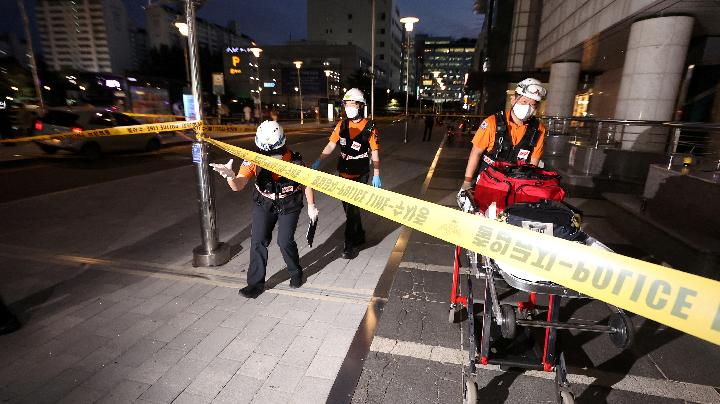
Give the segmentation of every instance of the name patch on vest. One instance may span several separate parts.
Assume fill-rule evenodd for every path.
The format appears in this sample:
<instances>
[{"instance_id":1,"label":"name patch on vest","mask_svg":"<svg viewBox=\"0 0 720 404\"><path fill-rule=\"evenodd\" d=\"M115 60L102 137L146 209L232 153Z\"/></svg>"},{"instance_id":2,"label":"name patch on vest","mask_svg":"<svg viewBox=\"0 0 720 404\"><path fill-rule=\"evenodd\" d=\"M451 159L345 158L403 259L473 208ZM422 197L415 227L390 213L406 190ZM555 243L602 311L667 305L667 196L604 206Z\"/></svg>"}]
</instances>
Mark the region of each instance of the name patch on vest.
<instances>
[{"instance_id":1,"label":"name patch on vest","mask_svg":"<svg viewBox=\"0 0 720 404\"><path fill-rule=\"evenodd\" d=\"M355 141L353 141L352 145L350 147L355 150L358 151L359 151L362 146L361 144Z\"/></svg>"},{"instance_id":2,"label":"name patch on vest","mask_svg":"<svg viewBox=\"0 0 720 404\"><path fill-rule=\"evenodd\" d=\"M485 155L483 158L484 162L490 165L492 165L494 164L494 160L492 160L489 156Z\"/></svg>"},{"instance_id":3,"label":"name patch on vest","mask_svg":"<svg viewBox=\"0 0 720 404\"><path fill-rule=\"evenodd\" d=\"M294 186L286 186L282 188L282 193L286 193L294 191Z\"/></svg>"},{"instance_id":4,"label":"name patch on vest","mask_svg":"<svg viewBox=\"0 0 720 404\"><path fill-rule=\"evenodd\" d=\"M530 152L529 150L521 149L518 154L518 159L521 160L527 160L530 154Z\"/></svg>"}]
</instances>

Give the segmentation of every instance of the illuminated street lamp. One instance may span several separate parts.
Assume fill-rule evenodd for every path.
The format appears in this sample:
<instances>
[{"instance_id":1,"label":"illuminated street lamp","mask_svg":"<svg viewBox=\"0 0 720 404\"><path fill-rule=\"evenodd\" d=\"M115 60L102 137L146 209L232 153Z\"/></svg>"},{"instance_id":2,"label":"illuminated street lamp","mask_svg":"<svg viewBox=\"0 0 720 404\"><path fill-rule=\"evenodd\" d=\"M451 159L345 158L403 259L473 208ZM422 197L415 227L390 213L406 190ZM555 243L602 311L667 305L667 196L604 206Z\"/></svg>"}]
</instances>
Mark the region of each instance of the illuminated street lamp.
<instances>
[{"instance_id":1,"label":"illuminated street lamp","mask_svg":"<svg viewBox=\"0 0 720 404\"><path fill-rule=\"evenodd\" d=\"M186 81L188 84L191 82L189 65L188 50L186 39L181 40L183 50L185 63L184 67L186 72ZM186 22L182 17L183 16L178 15L174 24L174 25L178 30L181 35L186 38L188 35L188 26Z\"/></svg>"},{"instance_id":2,"label":"illuminated street lamp","mask_svg":"<svg viewBox=\"0 0 720 404\"><path fill-rule=\"evenodd\" d=\"M331 70L324 70L324 72L326 76L326 96L328 99L329 102L329 78L333 71Z\"/></svg>"},{"instance_id":3,"label":"illuminated street lamp","mask_svg":"<svg viewBox=\"0 0 720 404\"><path fill-rule=\"evenodd\" d=\"M259 58L261 53L263 49L256 47L252 47L248 50L255 56L256 60L255 67L256 67L257 89L256 108L260 108L261 114L262 117L262 108L260 80ZM255 44L253 41L253 45Z\"/></svg>"},{"instance_id":4,"label":"illuminated street lamp","mask_svg":"<svg viewBox=\"0 0 720 404\"><path fill-rule=\"evenodd\" d=\"M407 143L408 139L407 135L408 131L408 124L409 116L408 112L409 96L409 73L410 51L410 34L413 30L415 22L416 24L420 20L416 17L404 17L400 19L400 23L404 24L405 29L407 33L407 46L406 55L407 59L406 66L406 109L405 113L406 117L405 124L404 143Z\"/></svg>"},{"instance_id":5,"label":"illuminated street lamp","mask_svg":"<svg viewBox=\"0 0 720 404\"><path fill-rule=\"evenodd\" d=\"M296 60L298 61L293 61L294 64L297 69L298 87L300 106L300 123L303 124L304 122L304 114L303 107L302 92L300 76L300 69L303 63L302 61Z\"/></svg>"}]
</instances>

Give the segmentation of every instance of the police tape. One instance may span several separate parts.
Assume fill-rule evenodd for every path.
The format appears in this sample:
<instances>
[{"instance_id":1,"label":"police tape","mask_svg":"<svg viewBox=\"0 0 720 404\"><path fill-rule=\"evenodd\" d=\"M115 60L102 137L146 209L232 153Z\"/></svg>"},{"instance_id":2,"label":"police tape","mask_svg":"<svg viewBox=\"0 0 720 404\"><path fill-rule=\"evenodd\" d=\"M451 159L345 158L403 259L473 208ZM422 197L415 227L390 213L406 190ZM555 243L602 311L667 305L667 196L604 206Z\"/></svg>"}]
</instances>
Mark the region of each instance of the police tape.
<instances>
[{"instance_id":1,"label":"police tape","mask_svg":"<svg viewBox=\"0 0 720 404\"><path fill-rule=\"evenodd\" d=\"M549 236L390 191L374 187L256 153L209 138L203 139L227 152L292 180L386 218L448 242L476 252L579 292L711 342L720 345L720 282L614 253Z\"/></svg>"},{"instance_id":2,"label":"police tape","mask_svg":"<svg viewBox=\"0 0 720 404\"><path fill-rule=\"evenodd\" d=\"M14 143L36 141L41 141L53 139L62 139L88 137L97 137L131 135L173 131L192 130L198 132L219 134L236 133L244 133L255 132L257 127L254 125L221 125L201 124L200 121L176 121L174 122L169 122L116 127L81 131L67 132L17 138L0 139L0 143ZM305 128L292 128L284 131L288 133L305 130Z\"/></svg>"},{"instance_id":3,"label":"police tape","mask_svg":"<svg viewBox=\"0 0 720 404\"><path fill-rule=\"evenodd\" d=\"M85 137L83 138L95 137L118 136L153 133L184 130L199 130L201 126L200 121L179 121L172 122L126 126L121 126L73 132L66 132L51 134L26 137L6 139L1 139L0 143L13 143L35 141L40 141L54 139L63 139Z\"/></svg>"},{"instance_id":4,"label":"police tape","mask_svg":"<svg viewBox=\"0 0 720 404\"><path fill-rule=\"evenodd\" d=\"M127 115L133 117L137 117L158 118L174 118L185 119L185 116L181 115L161 114L156 114L136 113L125 112L122 114Z\"/></svg>"}]
</instances>

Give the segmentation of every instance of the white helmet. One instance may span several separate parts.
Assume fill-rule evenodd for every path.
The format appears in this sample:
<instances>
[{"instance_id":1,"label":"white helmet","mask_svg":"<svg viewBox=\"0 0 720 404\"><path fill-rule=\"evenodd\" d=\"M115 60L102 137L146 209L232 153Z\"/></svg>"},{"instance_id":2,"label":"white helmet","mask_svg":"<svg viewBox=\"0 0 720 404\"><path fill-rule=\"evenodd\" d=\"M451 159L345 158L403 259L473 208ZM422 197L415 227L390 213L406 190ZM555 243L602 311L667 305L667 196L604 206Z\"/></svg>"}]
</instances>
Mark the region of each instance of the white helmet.
<instances>
[{"instance_id":1,"label":"white helmet","mask_svg":"<svg viewBox=\"0 0 720 404\"><path fill-rule=\"evenodd\" d=\"M524 96L539 102L546 96L546 89L542 85L542 84L539 80L532 78L527 78L518 83L516 88L515 93L519 95Z\"/></svg>"},{"instance_id":2,"label":"white helmet","mask_svg":"<svg viewBox=\"0 0 720 404\"><path fill-rule=\"evenodd\" d=\"M343 97L343 102L348 101L355 101L361 103L366 104L366 102L362 91L357 88L351 88L351 89L347 91Z\"/></svg>"},{"instance_id":3,"label":"white helmet","mask_svg":"<svg viewBox=\"0 0 720 404\"><path fill-rule=\"evenodd\" d=\"M258 148L266 152L281 148L285 143L286 137L285 139L283 128L275 121L266 120L259 125L256 132L255 143Z\"/></svg>"}]
</instances>

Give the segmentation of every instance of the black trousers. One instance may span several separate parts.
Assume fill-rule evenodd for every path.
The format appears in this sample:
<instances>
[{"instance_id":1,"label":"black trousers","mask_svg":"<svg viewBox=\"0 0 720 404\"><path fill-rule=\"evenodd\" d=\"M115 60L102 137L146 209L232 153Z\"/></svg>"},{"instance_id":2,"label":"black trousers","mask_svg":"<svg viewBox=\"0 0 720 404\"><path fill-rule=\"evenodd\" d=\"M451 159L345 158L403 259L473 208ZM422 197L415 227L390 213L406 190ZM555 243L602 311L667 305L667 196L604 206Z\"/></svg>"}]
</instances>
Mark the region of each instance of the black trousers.
<instances>
[{"instance_id":1,"label":"black trousers","mask_svg":"<svg viewBox=\"0 0 720 404\"><path fill-rule=\"evenodd\" d=\"M255 204L253 210L252 218L250 262L247 278L248 286L258 286L264 284L268 257L268 247L272 239L272 232L276 224L279 223L277 243L279 247L291 278L302 277L302 270L297 246L294 237L301 211L279 214L275 209Z\"/></svg>"},{"instance_id":2,"label":"black trousers","mask_svg":"<svg viewBox=\"0 0 720 404\"><path fill-rule=\"evenodd\" d=\"M424 140L430 141L431 139L432 131L433 127L432 125L428 126L426 125L424 129L422 141L426 141Z\"/></svg>"},{"instance_id":3,"label":"black trousers","mask_svg":"<svg viewBox=\"0 0 720 404\"><path fill-rule=\"evenodd\" d=\"M365 239L365 235L361 220L361 208L346 202L341 202L346 215L345 240L346 247L356 246L363 243ZM366 173L358 177L352 179L352 180L366 184L367 184L369 177L369 173Z\"/></svg>"}]
</instances>

